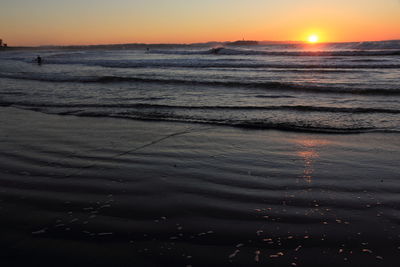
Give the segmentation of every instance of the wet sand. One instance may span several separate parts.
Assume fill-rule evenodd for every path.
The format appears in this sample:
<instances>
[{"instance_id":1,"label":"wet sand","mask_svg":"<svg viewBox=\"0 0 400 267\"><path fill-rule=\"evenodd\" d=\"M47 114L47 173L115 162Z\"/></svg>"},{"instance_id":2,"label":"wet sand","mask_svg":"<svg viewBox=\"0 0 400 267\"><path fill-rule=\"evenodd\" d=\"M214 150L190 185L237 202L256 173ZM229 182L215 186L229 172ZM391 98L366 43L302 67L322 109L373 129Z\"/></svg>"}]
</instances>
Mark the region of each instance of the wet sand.
<instances>
[{"instance_id":1,"label":"wet sand","mask_svg":"<svg viewBox=\"0 0 400 267\"><path fill-rule=\"evenodd\" d=\"M351 135L300 133L262 130L245 130L227 127L166 122L151 122L106 118L87 118L68 116L49 115L2 106L0 111L0 247L0 263L4 266L248 266L256 265L287 266L397 266L400 255L400 166L400 134L378 133Z\"/></svg>"}]
</instances>

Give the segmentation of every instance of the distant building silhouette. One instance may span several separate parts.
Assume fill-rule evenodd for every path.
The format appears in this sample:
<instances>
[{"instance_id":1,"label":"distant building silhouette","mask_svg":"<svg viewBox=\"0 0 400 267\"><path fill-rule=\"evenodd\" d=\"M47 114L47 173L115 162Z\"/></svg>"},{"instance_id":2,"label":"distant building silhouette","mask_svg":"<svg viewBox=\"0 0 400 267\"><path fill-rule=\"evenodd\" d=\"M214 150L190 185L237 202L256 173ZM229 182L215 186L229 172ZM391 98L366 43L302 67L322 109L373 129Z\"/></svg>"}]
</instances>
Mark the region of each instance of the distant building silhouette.
<instances>
[{"instance_id":1,"label":"distant building silhouette","mask_svg":"<svg viewBox=\"0 0 400 267\"><path fill-rule=\"evenodd\" d=\"M3 41L4 40L0 39L0 47L3 46Z\"/></svg>"}]
</instances>

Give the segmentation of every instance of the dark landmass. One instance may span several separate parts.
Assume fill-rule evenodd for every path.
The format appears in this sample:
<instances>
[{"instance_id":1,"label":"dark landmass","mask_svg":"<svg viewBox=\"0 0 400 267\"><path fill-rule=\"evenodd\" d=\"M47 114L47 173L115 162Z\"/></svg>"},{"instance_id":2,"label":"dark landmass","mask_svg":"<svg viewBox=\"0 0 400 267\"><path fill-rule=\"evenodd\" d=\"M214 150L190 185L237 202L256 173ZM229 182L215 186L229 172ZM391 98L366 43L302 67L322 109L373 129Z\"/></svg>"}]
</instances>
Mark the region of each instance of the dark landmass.
<instances>
[{"instance_id":1,"label":"dark landmass","mask_svg":"<svg viewBox=\"0 0 400 267\"><path fill-rule=\"evenodd\" d=\"M282 48L296 48L308 43L300 41L265 41L243 40L234 41L218 42L214 41L202 43L180 44L176 43L160 44L133 43L123 44L113 44L91 45L82 45L50 46L16 46L0 47L0 51L19 50L47 50L52 49L75 50L89 49L92 50L108 50L151 49L185 48L198 47L212 47L235 46L245 46L260 45L279 46ZM382 49L399 49L400 45L400 40L386 40L384 41L376 41L354 42L334 42L313 44L313 46L336 45L342 45L346 44L356 49L376 49L378 43Z\"/></svg>"},{"instance_id":2,"label":"dark landmass","mask_svg":"<svg viewBox=\"0 0 400 267\"><path fill-rule=\"evenodd\" d=\"M246 40L237 40L239 41L229 42L225 44L227 45L259 45L259 42L258 41Z\"/></svg>"}]
</instances>

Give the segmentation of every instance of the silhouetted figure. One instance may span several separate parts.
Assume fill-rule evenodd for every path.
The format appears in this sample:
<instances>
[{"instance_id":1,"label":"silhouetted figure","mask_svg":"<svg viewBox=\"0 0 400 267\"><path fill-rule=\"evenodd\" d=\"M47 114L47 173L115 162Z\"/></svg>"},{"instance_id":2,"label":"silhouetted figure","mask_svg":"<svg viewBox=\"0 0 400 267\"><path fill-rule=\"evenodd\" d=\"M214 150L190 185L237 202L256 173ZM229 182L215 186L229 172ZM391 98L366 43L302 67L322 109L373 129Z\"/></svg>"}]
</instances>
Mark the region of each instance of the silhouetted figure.
<instances>
[{"instance_id":1,"label":"silhouetted figure","mask_svg":"<svg viewBox=\"0 0 400 267\"><path fill-rule=\"evenodd\" d=\"M43 64L42 63L42 59L39 55L36 60L36 61L38 64L39 65Z\"/></svg>"},{"instance_id":2,"label":"silhouetted figure","mask_svg":"<svg viewBox=\"0 0 400 267\"><path fill-rule=\"evenodd\" d=\"M224 48L222 47L215 47L217 48L212 48L210 51L212 52L210 53L217 54Z\"/></svg>"}]
</instances>

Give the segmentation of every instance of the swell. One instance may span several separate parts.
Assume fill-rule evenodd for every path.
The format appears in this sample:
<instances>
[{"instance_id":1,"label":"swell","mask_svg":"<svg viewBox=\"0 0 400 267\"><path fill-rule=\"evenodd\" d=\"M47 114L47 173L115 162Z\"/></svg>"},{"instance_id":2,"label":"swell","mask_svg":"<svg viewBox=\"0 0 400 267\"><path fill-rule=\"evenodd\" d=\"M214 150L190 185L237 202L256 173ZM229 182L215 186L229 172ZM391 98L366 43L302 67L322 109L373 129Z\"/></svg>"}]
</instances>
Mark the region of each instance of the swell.
<instances>
[{"instance_id":1,"label":"swell","mask_svg":"<svg viewBox=\"0 0 400 267\"><path fill-rule=\"evenodd\" d=\"M225 62L219 62L216 60L212 61L202 61L190 63L180 62L106 62L100 63L92 62L94 63L72 62L66 62L63 64L81 64L99 66L111 68L162 68L166 67L185 68L223 68L240 69L244 68L253 69L286 69L400 69L400 64L268 64L255 62L253 63L237 62L233 63Z\"/></svg>"},{"instance_id":2,"label":"swell","mask_svg":"<svg viewBox=\"0 0 400 267\"><path fill-rule=\"evenodd\" d=\"M355 56L353 57L362 56L400 56L400 50L352 50L330 51L265 51L261 50L239 49L235 49L223 47L217 47L207 50L155 50L148 52L154 54L179 55L204 55L208 54L223 55L253 55L276 56L291 56L302 57L306 56L308 57L329 56L327 57L336 56L344 56L348 57Z\"/></svg>"},{"instance_id":3,"label":"swell","mask_svg":"<svg viewBox=\"0 0 400 267\"><path fill-rule=\"evenodd\" d=\"M362 113L360 114L369 113L377 113L400 114L400 110L395 109L375 108L365 108L359 107L355 108L337 107L318 106L298 105L249 106L180 106L176 105L154 104L143 103L127 104L73 104L41 103L19 102L5 102L1 101L0 106L19 106L39 108L106 108L112 108L135 109L139 110L152 109L167 109L171 110L175 109L182 110L230 110L234 111L238 110L247 111L245 110L270 111L292 111L315 112L347 113Z\"/></svg>"},{"instance_id":4,"label":"swell","mask_svg":"<svg viewBox=\"0 0 400 267\"><path fill-rule=\"evenodd\" d=\"M174 79L143 78L135 77L108 76L96 77L51 77L29 76L21 76L1 75L0 77L7 78L48 82L69 83L124 83L131 82L150 83L178 85L208 86L231 87L242 87L275 90L291 90L307 92L322 93L336 93L370 95L400 95L400 88L386 89L369 89L348 87L326 86L299 84L280 82L251 82L229 81L218 81L196 80Z\"/></svg>"},{"instance_id":5,"label":"swell","mask_svg":"<svg viewBox=\"0 0 400 267\"><path fill-rule=\"evenodd\" d=\"M188 58L162 59L134 59L128 60L124 59L114 60L106 59L108 60L73 59L75 58L62 59L46 58L43 64L73 65L98 66L108 68L127 68L131 69L140 68L193 68L197 69L208 68L220 68L241 69L245 68L252 69L276 69L280 70L284 69L294 71L293 69L297 69L301 71L305 69L329 69L339 71L342 69L399 69L400 65L396 61L382 60L382 57L378 60L374 58L370 60L364 58L356 58L347 63L343 63L329 64L329 62L312 64L308 63L300 64L295 62L286 64L282 63L267 63L263 60L255 60L230 57L219 57L218 55L212 58ZM22 62L29 63L33 63L25 59L21 59ZM344 57L347 59L351 59L351 57ZM287 55L289 58L294 56ZM359 59L358 62L354 60Z\"/></svg>"},{"instance_id":6,"label":"swell","mask_svg":"<svg viewBox=\"0 0 400 267\"><path fill-rule=\"evenodd\" d=\"M352 128L330 127L321 127L285 122L255 121L239 121L229 120L207 119L201 119L186 117L174 117L160 114L138 115L131 114L127 115L119 114L106 115L94 112L79 112L75 113L58 114L61 115L70 115L86 117L106 117L137 120L150 121L163 121L172 122L195 123L243 128L247 129L266 130L272 130L270 129L294 132L326 133L327 134L355 134L373 132L396 133L400 132L394 129L383 129L372 127L356 127Z\"/></svg>"},{"instance_id":7,"label":"swell","mask_svg":"<svg viewBox=\"0 0 400 267\"><path fill-rule=\"evenodd\" d=\"M347 127L324 125L319 125L318 120L312 123L305 121L303 122L298 120L292 121L272 121L269 119L248 119L243 120L224 118L215 118L199 117L188 115L180 115L173 112L163 112L153 106L150 111L148 110L117 110L87 109L72 108L56 110L64 105L53 107L55 105L47 105L51 107L43 107L42 105L33 106L13 105L13 107L50 114L63 115L68 115L82 117L90 117L113 118L127 119L147 121L161 121L172 122L193 123L244 128L248 129L269 130L273 129L278 130L294 132L308 132L315 133L338 134L354 134L374 132L393 133L400 133L400 130L396 128L381 128L373 126L364 127L352 126Z\"/></svg>"}]
</instances>

